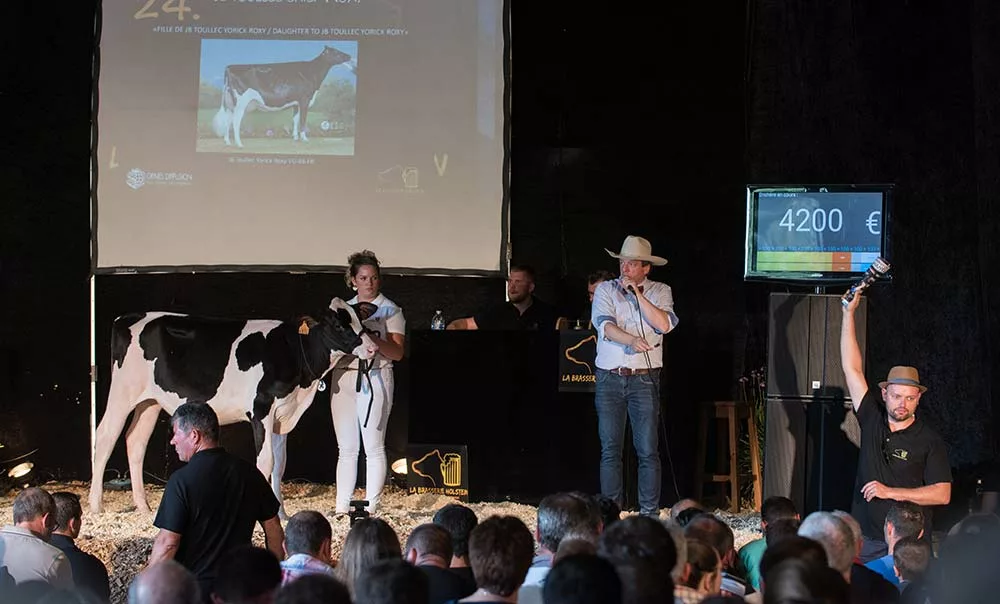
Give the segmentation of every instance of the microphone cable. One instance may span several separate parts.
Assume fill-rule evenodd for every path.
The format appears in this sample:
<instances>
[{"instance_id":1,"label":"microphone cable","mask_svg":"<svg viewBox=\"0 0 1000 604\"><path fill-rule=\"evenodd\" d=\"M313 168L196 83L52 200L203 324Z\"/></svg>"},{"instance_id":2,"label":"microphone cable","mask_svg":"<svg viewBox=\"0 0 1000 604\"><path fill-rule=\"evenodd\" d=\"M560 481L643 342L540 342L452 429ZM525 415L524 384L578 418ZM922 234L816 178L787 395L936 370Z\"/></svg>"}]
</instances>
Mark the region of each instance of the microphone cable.
<instances>
[{"instance_id":1,"label":"microphone cable","mask_svg":"<svg viewBox=\"0 0 1000 604\"><path fill-rule=\"evenodd\" d=\"M678 486L668 439L663 418L662 401L659 386L663 371L661 367L661 373L656 380L653 377L653 370L648 351L644 351L643 353L655 392L659 424L660 429L667 455L668 464L670 469L672 482L678 502L681 498L681 495ZM630 285L629 289L636 298L636 310L639 319L638 321L641 337L645 342L645 336L643 323L643 319L637 293L634 287Z\"/></svg>"}]
</instances>

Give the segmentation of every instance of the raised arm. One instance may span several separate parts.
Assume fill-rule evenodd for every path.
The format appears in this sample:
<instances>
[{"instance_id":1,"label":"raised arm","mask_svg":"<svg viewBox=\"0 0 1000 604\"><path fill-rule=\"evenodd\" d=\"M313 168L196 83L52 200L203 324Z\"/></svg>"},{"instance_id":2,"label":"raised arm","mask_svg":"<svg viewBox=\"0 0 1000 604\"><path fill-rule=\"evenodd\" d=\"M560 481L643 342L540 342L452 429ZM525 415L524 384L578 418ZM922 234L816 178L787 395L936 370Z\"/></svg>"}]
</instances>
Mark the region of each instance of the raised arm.
<instances>
[{"instance_id":1,"label":"raised arm","mask_svg":"<svg viewBox=\"0 0 1000 604\"><path fill-rule=\"evenodd\" d=\"M843 307L843 315L840 344L841 361L847 385L855 412L857 412L864 396L869 389L863 371L863 363L860 349L857 339L854 313L861 300L861 295L855 295L852 301Z\"/></svg>"}]
</instances>

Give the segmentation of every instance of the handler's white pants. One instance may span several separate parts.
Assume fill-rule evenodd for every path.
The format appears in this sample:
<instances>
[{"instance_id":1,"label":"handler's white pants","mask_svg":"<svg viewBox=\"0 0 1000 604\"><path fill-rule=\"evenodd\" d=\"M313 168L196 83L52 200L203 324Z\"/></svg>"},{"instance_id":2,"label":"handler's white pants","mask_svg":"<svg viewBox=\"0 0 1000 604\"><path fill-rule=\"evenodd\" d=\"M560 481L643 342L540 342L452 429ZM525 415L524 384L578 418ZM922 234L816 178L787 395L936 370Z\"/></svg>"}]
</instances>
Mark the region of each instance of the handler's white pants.
<instances>
[{"instance_id":1,"label":"handler's white pants","mask_svg":"<svg viewBox=\"0 0 1000 604\"><path fill-rule=\"evenodd\" d=\"M356 370L334 370L331 375L331 410L339 451L336 475L336 513L345 513L349 511L349 506L357 481L357 468L360 445L363 441L366 458L366 495L369 513L376 510L386 478L387 462L384 443L386 429L392 406L394 385L392 366L370 370L370 381L362 376L362 387L360 392L355 391L358 374ZM363 427L371 399L371 408L367 427Z\"/></svg>"}]
</instances>

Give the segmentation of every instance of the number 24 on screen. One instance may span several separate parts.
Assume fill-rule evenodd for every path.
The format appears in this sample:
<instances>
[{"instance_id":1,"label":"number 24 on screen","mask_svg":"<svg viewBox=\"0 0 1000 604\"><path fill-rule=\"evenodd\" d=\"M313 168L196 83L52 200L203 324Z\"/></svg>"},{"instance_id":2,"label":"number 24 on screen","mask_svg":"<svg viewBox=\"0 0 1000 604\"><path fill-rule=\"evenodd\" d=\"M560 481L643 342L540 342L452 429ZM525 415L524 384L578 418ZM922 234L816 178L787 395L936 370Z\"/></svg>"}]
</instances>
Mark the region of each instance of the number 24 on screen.
<instances>
[{"instance_id":1,"label":"number 24 on screen","mask_svg":"<svg viewBox=\"0 0 1000 604\"><path fill-rule=\"evenodd\" d=\"M164 14L175 13L179 21L183 21L185 13L191 12L191 8L186 6L186 0L163 0L160 9ZM134 14L134 19L138 20L159 17L159 13L151 9L158 0L147 0L143 6Z\"/></svg>"}]
</instances>

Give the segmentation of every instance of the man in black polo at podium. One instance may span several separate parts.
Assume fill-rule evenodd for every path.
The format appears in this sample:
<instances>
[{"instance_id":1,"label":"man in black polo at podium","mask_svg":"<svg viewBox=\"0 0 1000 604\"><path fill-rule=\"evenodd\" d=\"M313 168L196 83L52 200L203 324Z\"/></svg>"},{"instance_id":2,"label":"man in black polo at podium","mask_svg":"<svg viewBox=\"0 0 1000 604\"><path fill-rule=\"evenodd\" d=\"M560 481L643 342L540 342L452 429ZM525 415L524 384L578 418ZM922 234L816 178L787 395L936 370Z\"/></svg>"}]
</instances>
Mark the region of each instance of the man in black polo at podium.
<instances>
[{"instance_id":1,"label":"man in black polo at podium","mask_svg":"<svg viewBox=\"0 0 1000 604\"><path fill-rule=\"evenodd\" d=\"M646 279L652 265L666 265L666 259L652 255L650 243L642 237L627 236L619 254L605 250L620 261L621 278L600 283L595 291L592 309L592 323L598 334L596 365L596 390L595 401L601 450L600 475L601 493L621 506L623 502L622 458L626 415L630 421L638 464L638 496L641 515L658 515L661 478L658 444L660 373L663 362L662 337L677 325L678 319L674 313L672 291L666 284Z\"/></svg>"},{"instance_id":2,"label":"man in black polo at podium","mask_svg":"<svg viewBox=\"0 0 1000 604\"><path fill-rule=\"evenodd\" d=\"M921 396L927 389L920 381L917 369L905 366L894 366L878 389L869 389L862 368L862 358L856 335L854 313L860 301L861 295L856 295L844 306L841 334L841 359L847 384L861 431L861 444L851 513L860 523L864 537L861 558L862 564L888 554L888 546L884 539L884 526L886 515L893 501L908 501L921 506L924 511L926 535L930 535L930 511L927 506L948 504L951 496L951 472L945 445L940 436L915 415Z\"/></svg>"},{"instance_id":3,"label":"man in black polo at podium","mask_svg":"<svg viewBox=\"0 0 1000 604\"><path fill-rule=\"evenodd\" d=\"M527 265L512 265L509 270L509 276L507 282L507 292L509 301L492 304L471 317L457 318L447 325L447 330L552 330L556 322L556 313L553 307L534 296L535 284L535 270Z\"/></svg>"}]
</instances>

